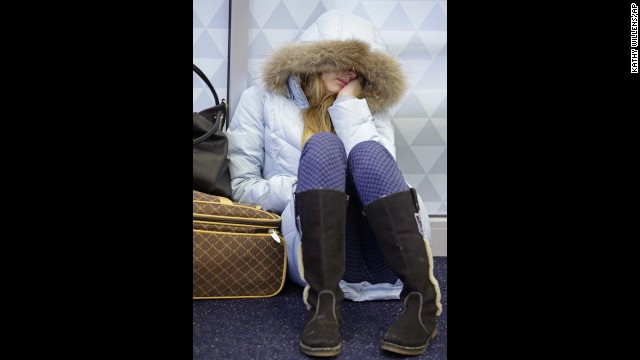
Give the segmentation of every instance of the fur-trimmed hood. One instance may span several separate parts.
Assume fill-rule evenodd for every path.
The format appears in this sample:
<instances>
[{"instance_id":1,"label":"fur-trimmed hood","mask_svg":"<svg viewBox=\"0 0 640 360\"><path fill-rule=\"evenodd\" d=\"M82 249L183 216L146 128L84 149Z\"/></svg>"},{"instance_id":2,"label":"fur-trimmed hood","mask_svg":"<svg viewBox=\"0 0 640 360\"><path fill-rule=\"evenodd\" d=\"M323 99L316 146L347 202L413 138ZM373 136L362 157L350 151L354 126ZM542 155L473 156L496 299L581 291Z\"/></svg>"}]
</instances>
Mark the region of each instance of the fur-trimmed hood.
<instances>
[{"instance_id":1,"label":"fur-trimmed hood","mask_svg":"<svg viewBox=\"0 0 640 360\"><path fill-rule=\"evenodd\" d=\"M378 32L370 22L349 13L344 13L337 10L332 10L321 15L315 23L307 29L296 43L284 45L275 50L267 60L263 68L263 80L269 90L285 95L289 95L288 82L290 76L352 69L365 78L362 95L366 100L372 113L386 109L396 104L402 97L406 88L405 75L399 63L386 52L386 48Z\"/></svg>"}]
</instances>

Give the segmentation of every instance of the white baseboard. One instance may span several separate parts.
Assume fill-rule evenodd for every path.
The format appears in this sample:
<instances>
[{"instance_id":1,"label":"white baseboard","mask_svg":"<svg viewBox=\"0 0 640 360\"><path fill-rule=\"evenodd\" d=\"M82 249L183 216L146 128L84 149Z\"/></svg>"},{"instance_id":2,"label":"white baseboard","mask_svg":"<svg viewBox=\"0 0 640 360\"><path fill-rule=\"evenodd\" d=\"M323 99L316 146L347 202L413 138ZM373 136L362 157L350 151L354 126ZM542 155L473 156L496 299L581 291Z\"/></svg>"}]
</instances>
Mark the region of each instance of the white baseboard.
<instances>
[{"instance_id":1,"label":"white baseboard","mask_svg":"<svg viewBox=\"0 0 640 360\"><path fill-rule=\"evenodd\" d=\"M431 248L433 256L447 256L447 217L434 217L430 218L432 241Z\"/></svg>"}]
</instances>

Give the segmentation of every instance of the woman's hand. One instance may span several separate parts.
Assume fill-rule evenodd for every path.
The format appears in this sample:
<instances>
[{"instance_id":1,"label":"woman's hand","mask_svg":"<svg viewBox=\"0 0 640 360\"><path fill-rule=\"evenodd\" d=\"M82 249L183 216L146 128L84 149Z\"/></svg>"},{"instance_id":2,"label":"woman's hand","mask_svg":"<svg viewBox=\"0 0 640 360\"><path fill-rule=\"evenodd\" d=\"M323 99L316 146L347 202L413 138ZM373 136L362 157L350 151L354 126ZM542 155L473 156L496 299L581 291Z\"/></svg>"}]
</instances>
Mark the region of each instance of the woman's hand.
<instances>
[{"instance_id":1,"label":"woman's hand","mask_svg":"<svg viewBox=\"0 0 640 360\"><path fill-rule=\"evenodd\" d=\"M353 79L340 90L337 95L337 98L340 98L341 96L350 95L356 97L357 97L361 94L362 90L361 78L358 75L357 77Z\"/></svg>"}]
</instances>

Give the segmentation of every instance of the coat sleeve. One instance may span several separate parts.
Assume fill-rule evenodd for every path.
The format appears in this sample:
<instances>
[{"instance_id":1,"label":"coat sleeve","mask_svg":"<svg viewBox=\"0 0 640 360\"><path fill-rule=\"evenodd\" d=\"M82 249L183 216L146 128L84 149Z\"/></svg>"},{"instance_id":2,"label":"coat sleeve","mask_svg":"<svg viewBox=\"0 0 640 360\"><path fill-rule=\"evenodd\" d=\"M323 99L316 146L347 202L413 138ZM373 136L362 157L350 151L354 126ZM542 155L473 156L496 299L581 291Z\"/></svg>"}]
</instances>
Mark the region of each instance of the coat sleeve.
<instances>
[{"instance_id":1,"label":"coat sleeve","mask_svg":"<svg viewBox=\"0 0 640 360\"><path fill-rule=\"evenodd\" d=\"M229 143L228 153L233 199L237 202L256 204L261 206L265 210L281 214L291 198L297 181L296 177L288 175L277 175L267 179L263 179L263 174L265 155L265 125L263 113L263 106L266 93L264 88L255 86L244 91L240 98L227 132Z\"/></svg>"},{"instance_id":2,"label":"coat sleeve","mask_svg":"<svg viewBox=\"0 0 640 360\"><path fill-rule=\"evenodd\" d=\"M337 135L342 141L345 147L347 156L353 147L360 142L371 140L381 143L390 153L396 160L396 151L394 137L394 131L391 120L391 117L388 111L382 111L372 115L365 99L352 98L344 101L336 101L328 110Z\"/></svg>"}]
</instances>

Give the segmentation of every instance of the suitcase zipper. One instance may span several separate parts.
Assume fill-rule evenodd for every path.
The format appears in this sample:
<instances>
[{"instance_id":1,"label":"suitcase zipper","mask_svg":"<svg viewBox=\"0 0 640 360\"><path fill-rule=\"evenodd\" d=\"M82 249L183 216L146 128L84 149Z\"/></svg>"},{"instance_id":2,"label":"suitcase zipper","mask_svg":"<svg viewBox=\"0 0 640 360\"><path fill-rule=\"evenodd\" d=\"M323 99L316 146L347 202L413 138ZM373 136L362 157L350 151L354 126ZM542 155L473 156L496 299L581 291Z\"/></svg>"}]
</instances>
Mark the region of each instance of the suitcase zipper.
<instances>
[{"instance_id":1,"label":"suitcase zipper","mask_svg":"<svg viewBox=\"0 0 640 360\"><path fill-rule=\"evenodd\" d=\"M254 225L267 226L280 225L281 221L280 219L264 219L254 218L247 221L247 218L237 217L230 217L215 215L197 214L193 213L193 220L200 221L207 221L225 223L232 224L247 225L251 226Z\"/></svg>"},{"instance_id":2,"label":"suitcase zipper","mask_svg":"<svg viewBox=\"0 0 640 360\"><path fill-rule=\"evenodd\" d=\"M234 234L251 235L255 236L256 235L267 235L263 232L247 233L236 233L224 231L216 231L201 229L194 229L194 231L203 232L212 232L223 233ZM277 229L273 228L269 228L267 232L278 244L281 244L281 240L280 237L279 232Z\"/></svg>"},{"instance_id":3,"label":"suitcase zipper","mask_svg":"<svg viewBox=\"0 0 640 360\"><path fill-rule=\"evenodd\" d=\"M274 229L269 229L269 233L276 242L280 244L281 242L281 241L278 235L276 230Z\"/></svg>"}]
</instances>

